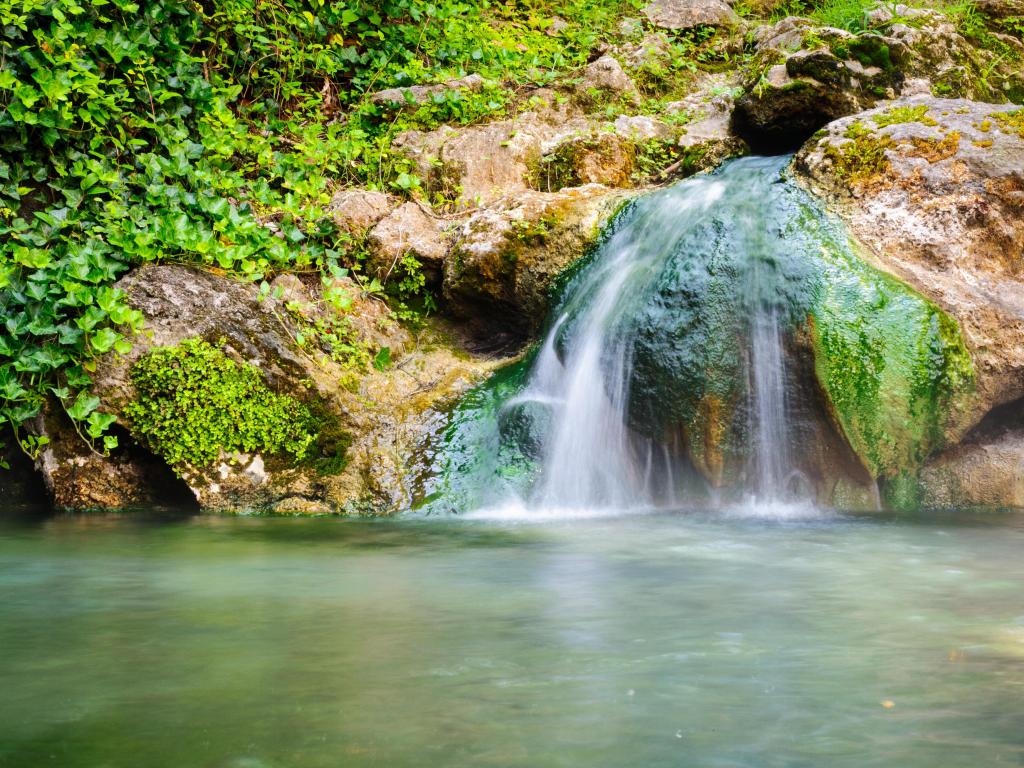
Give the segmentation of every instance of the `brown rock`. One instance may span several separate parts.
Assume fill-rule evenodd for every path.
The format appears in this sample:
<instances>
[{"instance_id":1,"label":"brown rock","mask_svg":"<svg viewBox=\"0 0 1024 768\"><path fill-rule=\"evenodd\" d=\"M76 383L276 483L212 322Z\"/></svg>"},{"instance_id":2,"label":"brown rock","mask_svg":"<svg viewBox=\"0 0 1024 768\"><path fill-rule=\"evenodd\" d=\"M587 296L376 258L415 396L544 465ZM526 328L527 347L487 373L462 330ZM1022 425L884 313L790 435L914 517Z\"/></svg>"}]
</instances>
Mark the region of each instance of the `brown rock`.
<instances>
[{"instance_id":1,"label":"brown rock","mask_svg":"<svg viewBox=\"0 0 1024 768\"><path fill-rule=\"evenodd\" d=\"M430 280L436 281L440 276L443 263L448 247L447 236L440 222L430 215L417 203L407 201L382 220L370 231L367 241L371 253L366 268L386 283L405 255L411 255L418 260Z\"/></svg>"},{"instance_id":2,"label":"brown rock","mask_svg":"<svg viewBox=\"0 0 1024 768\"><path fill-rule=\"evenodd\" d=\"M592 184L551 193L527 191L472 216L461 228L445 266L444 293L452 311L461 316L475 319L486 333L498 332L514 340L539 327L547 313L550 289L556 277L587 251L597 239L603 226L629 195L600 185Z\"/></svg>"},{"instance_id":3,"label":"brown rock","mask_svg":"<svg viewBox=\"0 0 1024 768\"><path fill-rule=\"evenodd\" d=\"M733 27L739 23L739 17L724 0L655 0L643 9L643 13L651 24L661 28L673 30L686 30L701 26L724 27Z\"/></svg>"}]
</instances>

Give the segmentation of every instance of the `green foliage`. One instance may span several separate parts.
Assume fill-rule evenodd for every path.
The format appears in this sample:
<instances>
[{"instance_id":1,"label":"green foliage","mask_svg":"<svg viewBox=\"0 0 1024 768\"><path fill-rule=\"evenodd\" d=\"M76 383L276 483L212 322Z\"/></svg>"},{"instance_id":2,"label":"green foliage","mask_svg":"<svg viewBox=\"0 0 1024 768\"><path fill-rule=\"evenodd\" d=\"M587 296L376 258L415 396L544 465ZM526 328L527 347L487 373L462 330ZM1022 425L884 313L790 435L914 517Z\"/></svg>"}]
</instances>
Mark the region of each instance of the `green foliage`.
<instances>
[{"instance_id":1,"label":"green foliage","mask_svg":"<svg viewBox=\"0 0 1024 768\"><path fill-rule=\"evenodd\" d=\"M224 452L257 452L269 455L289 456L294 460L305 459L317 438L316 422L309 407L289 396L272 392L258 368L234 362L219 349L200 339L191 339L173 347L154 349L135 363L130 372L137 398L123 410L134 435L145 445L178 471L183 465L210 466Z\"/></svg>"},{"instance_id":2,"label":"green foliage","mask_svg":"<svg viewBox=\"0 0 1024 768\"><path fill-rule=\"evenodd\" d=\"M917 122L930 126L936 126L938 122L928 116L928 105L909 106L905 105L891 108L882 113L873 116L872 120L879 128L897 124Z\"/></svg>"}]
</instances>

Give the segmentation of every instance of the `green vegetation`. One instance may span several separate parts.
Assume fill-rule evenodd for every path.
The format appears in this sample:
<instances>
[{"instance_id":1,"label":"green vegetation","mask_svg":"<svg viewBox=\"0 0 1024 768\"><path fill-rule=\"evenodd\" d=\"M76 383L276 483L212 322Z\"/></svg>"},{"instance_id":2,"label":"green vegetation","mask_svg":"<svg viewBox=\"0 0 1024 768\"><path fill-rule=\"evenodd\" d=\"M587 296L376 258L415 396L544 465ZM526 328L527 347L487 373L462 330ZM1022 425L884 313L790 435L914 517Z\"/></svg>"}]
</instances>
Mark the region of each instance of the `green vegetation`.
<instances>
[{"instance_id":1,"label":"green vegetation","mask_svg":"<svg viewBox=\"0 0 1024 768\"><path fill-rule=\"evenodd\" d=\"M252 365L235 363L216 347L200 339L191 339L175 347L155 348L137 361L130 372L137 398L124 411L134 434L151 450L165 459L178 472L184 464L201 467L212 465L223 453L250 452L291 457L294 461L306 458L317 439L317 422L310 408L291 397L273 392L259 370Z\"/></svg>"},{"instance_id":2,"label":"green vegetation","mask_svg":"<svg viewBox=\"0 0 1024 768\"><path fill-rule=\"evenodd\" d=\"M886 135L877 136L871 133L861 123L855 122L847 129L846 136L850 141L839 143L829 143L824 150L824 155L830 159L835 175L859 186L868 185L886 174L891 166L885 152L894 146L892 139Z\"/></svg>"},{"instance_id":3,"label":"green vegetation","mask_svg":"<svg viewBox=\"0 0 1024 768\"><path fill-rule=\"evenodd\" d=\"M882 113L872 116L872 121L880 128L892 125L916 122L929 126L937 126L937 121L927 115L928 109L927 105L911 106L906 105L891 108Z\"/></svg>"},{"instance_id":4,"label":"green vegetation","mask_svg":"<svg viewBox=\"0 0 1024 768\"><path fill-rule=\"evenodd\" d=\"M589 52L620 16L639 7L637 0L571 0L557 9L575 22L557 35L548 35L553 9L546 4L400 0L325 3L321 0L220 0L202 4L172 0L17 0L0 5L0 296L5 322L0 331L0 421L30 454L38 447L23 429L50 396L60 403L83 435L104 451L117 445L104 429L113 420L88 393L97 358L108 352L125 352L143 320L111 285L132 266L148 262L190 263L246 279L259 279L281 271L328 270L357 265L358 245L339 232L324 211L334 185L354 183L414 195L421 185L409 162L390 151L391 137L409 127L430 128L442 120L465 123L502 112L521 86L544 84L585 63ZM445 92L413 110L374 105L365 95L381 88L442 81L474 71L489 81L479 92ZM391 289L407 297L425 290L414 265L407 264Z\"/></svg>"},{"instance_id":5,"label":"green vegetation","mask_svg":"<svg viewBox=\"0 0 1024 768\"><path fill-rule=\"evenodd\" d=\"M1016 133L1020 138L1024 139L1024 109L1018 109L1014 111L993 113L990 117L998 123L1003 130Z\"/></svg>"}]
</instances>

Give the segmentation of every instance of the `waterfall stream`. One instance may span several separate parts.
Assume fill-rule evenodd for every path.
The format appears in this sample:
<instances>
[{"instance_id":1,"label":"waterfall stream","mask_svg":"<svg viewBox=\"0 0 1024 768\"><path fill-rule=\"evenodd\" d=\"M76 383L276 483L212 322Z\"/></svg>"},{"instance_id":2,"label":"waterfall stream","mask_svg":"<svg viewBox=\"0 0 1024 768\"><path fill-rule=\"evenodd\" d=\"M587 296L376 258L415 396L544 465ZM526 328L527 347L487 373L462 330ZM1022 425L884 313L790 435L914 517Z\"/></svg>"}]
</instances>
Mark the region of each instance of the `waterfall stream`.
<instances>
[{"instance_id":1,"label":"waterfall stream","mask_svg":"<svg viewBox=\"0 0 1024 768\"><path fill-rule=\"evenodd\" d=\"M649 298L667 262L679 253L680 244L708 219L709 213L724 197L741 228L737 237L749 268L745 321L750 327L747 378L754 407L750 412L751 490L763 501L780 497L785 476L789 474L785 400L785 364L773 281L778 276L765 250L764 185L776 178L784 163L776 159L752 159L733 164L730 173L693 179L643 201L627 227L620 228L604 245L597 260L567 293L532 368L525 391L504 406L508 408L529 404L549 409L549 433L542 454L540 478L528 500L539 507L622 507L676 504L678 479L684 468L677 441L660 441L638 435L629 425L629 399L634 372L633 355L636 339L630 331L630 315L638 302Z\"/></svg>"},{"instance_id":2,"label":"waterfall stream","mask_svg":"<svg viewBox=\"0 0 1024 768\"><path fill-rule=\"evenodd\" d=\"M949 332L939 309L863 261L841 223L787 176L788 157L749 157L635 199L613 220L599 246L564 278L542 340L521 362L505 368L465 397L449 421L419 497L427 508L461 512L512 505L528 514L709 506L780 513L817 504L862 508L878 507L875 478L883 460L897 466L917 460L938 432L937 418L956 385L963 344ZM892 438L895 423L903 426L902 443Z\"/></svg>"}]
</instances>

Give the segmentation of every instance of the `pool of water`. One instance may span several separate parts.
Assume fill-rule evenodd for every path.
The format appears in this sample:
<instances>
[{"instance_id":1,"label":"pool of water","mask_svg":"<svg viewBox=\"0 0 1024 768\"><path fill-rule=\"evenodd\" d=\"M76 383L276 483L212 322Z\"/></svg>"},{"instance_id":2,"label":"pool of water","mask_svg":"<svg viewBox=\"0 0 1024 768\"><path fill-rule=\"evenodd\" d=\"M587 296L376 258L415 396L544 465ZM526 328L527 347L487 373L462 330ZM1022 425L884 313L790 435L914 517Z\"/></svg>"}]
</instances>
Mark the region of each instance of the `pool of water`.
<instances>
[{"instance_id":1,"label":"pool of water","mask_svg":"<svg viewBox=\"0 0 1024 768\"><path fill-rule=\"evenodd\" d=\"M0 511L0 766L178 767L639 766L978 767L1024 764L1024 515L776 519L673 513L535 522L513 519L407 519L361 522L326 519L257 519L166 515L37 517Z\"/></svg>"}]
</instances>

